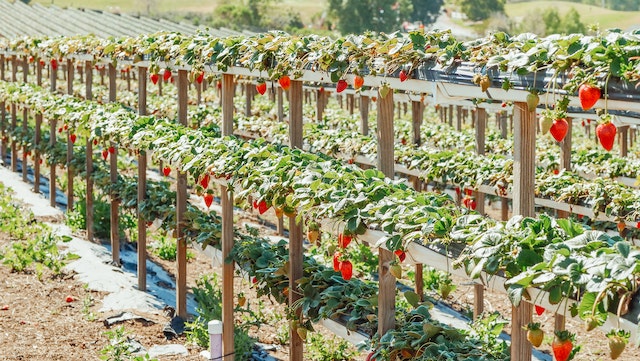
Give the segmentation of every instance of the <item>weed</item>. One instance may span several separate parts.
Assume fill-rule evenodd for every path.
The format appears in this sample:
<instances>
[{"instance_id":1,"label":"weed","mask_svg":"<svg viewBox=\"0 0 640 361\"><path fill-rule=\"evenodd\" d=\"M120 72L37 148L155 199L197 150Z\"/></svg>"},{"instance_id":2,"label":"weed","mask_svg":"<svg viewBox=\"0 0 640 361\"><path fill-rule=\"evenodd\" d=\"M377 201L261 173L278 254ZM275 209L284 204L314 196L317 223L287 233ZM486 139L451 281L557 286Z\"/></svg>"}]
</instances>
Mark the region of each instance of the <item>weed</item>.
<instances>
[{"instance_id":1,"label":"weed","mask_svg":"<svg viewBox=\"0 0 640 361\"><path fill-rule=\"evenodd\" d=\"M306 342L306 356L309 360L316 361L347 361L354 360L358 352L350 346L349 343L336 337L330 338L326 338L318 333L311 333Z\"/></svg>"},{"instance_id":2,"label":"weed","mask_svg":"<svg viewBox=\"0 0 640 361\"><path fill-rule=\"evenodd\" d=\"M131 345L129 342L131 340L123 326L121 326L114 329L107 331L104 333L110 341L100 352L100 359L107 361L150 361L154 360L157 361L157 359L151 359L149 355L145 354L144 356L134 355Z\"/></svg>"},{"instance_id":3,"label":"weed","mask_svg":"<svg viewBox=\"0 0 640 361\"><path fill-rule=\"evenodd\" d=\"M159 235L157 241L152 247L152 251L159 257L164 260L171 261L175 261L177 257L177 244L176 240L167 236L163 235ZM188 261L194 258L195 256L191 251L187 251L187 259Z\"/></svg>"}]
</instances>

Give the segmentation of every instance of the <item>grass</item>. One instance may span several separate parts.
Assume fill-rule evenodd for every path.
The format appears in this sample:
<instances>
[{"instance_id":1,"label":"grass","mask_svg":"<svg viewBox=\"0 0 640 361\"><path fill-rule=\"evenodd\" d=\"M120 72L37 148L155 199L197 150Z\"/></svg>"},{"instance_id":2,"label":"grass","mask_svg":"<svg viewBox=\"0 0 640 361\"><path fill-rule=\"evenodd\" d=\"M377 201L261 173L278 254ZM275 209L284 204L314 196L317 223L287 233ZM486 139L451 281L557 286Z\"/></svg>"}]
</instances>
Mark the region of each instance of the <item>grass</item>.
<instances>
[{"instance_id":1,"label":"grass","mask_svg":"<svg viewBox=\"0 0 640 361\"><path fill-rule=\"evenodd\" d=\"M32 0L32 3L39 3L45 5L54 5L60 7L74 7L101 10L116 11L127 13L142 14L147 14L147 6L149 6L152 15L158 15L162 13L185 13L190 12L211 14L214 10L224 0ZM284 12L290 10L300 13L302 20L306 23L310 21L311 17L323 11L327 6L327 0L319 0L315 1L305 0L278 0L276 6Z\"/></svg>"},{"instance_id":2,"label":"grass","mask_svg":"<svg viewBox=\"0 0 640 361\"><path fill-rule=\"evenodd\" d=\"M625 30L640 28L640 11L630 12L632 11L615 11L592 5L562 1L545 1L532 1L506 4L505 9L508 16L512 18L526 16L532 13L541 11L546 8L555 8L562 16L572 8L575 8L580 14L581 20L585 25L598 24L601 29L618 28Z\"/></svg>"}]
</instances>

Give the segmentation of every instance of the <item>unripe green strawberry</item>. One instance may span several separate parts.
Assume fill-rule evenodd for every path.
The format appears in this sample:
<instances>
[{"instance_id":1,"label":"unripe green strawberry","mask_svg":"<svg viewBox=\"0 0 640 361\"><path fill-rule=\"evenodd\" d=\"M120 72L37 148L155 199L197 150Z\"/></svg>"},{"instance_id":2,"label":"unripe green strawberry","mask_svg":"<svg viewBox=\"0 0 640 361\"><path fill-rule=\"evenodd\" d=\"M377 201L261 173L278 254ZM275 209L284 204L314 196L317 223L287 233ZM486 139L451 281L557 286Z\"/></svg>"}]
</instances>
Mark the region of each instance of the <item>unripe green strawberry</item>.
<instances>
[{"instance_id":1,"label":"unripe green strawberry","mask_svg":"<svg viewBox=\"0 0 640 361\"><path fill-rule=\"evenodd\" d=\"M526 101L530 112L531 111L533 110L538 106L539 102L539 98L538 94L534 93L529 93L526 98Z\"/></svg>"},{"instance_id":2,"label":"unripe green strawberry","mask_svg":"<svg viewBox=\"0 0 640 361\"><path fill-rule=\"evenodd\" d=\"M539 120L540 124L541 132L543 135L548 133L553 123L553 119L550 118L550 117L543 115L542 115Z\"/></svg>"}]
</instances>

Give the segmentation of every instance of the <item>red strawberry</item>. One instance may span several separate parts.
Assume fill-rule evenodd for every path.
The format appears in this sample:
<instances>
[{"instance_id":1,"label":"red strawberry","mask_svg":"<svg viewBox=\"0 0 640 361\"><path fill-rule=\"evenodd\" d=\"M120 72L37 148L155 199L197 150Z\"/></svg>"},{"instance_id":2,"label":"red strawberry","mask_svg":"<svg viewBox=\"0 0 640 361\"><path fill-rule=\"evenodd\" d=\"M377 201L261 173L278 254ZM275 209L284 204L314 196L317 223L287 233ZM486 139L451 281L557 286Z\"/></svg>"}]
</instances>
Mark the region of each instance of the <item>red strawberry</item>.
<instances>
[{"instance_id":1,"label":"red strawberry","mask_svg":"<svg viewBox=\"0 0 640 361\"><path fill-rule=\"evenodd\" d=\"M50 61L51 67L54 71L55 70L58 68L58 63L56 59L53 59Z\"/></svg>"},{"instance_id":2,"label":"red strawberry","mask_svg":"<svg viewBox=\"0 0 640 361\"><path fill-rule=\"evenodd\" d=\"M258 202L255 200L254 200L252 205L254 209L257 209L258 207Z\"/></svg>"},{"instance_id":3,"label":"red strawberry","mask_svg":"<svg viewBox=\"0 0 640 361\"><path fill-rule=\"evenodd\" d=\"M403 262L406 258L406 253L402 250L395 250L394 252L397 257L399 258L400 262Z\"/></svg>"},{"instance_id":4,"label":"red strawberry","mask_svg":"<svg viewBox=\"0 0 640 361\"><path fill-rule=\"evenodd\" d=\"M1 310L5 311L8 310L9 310L9 305L5 305L7 304L3 305L0 309Z\"/></svg>"},{"instance_id":5,"label":"red strawberry","mask_svg":"<svg viewBox=\"0 0 640 361\"><path fill-rule=\"evenodd\" d=\"M257 277L254 276L252 279L252 283L254 284L258 283L258 281Z\"/></svg>"},{"instance_id":6,"label":"red strawberry","mask_svg":"<svg viewBox=\"0 0 640 361\"><path fill-rule=\"evenodd\" d=\"M154 73L150 75L150 78L153 84L156 85L159 80L159 75L156 73Z\"/></svg>"},{"instance_id":7,"label":"red strawberry","mask_svg":"<svg viewBox=\"0 0 640 361\"><path fill-rule=\"evenodd\" d=\"M265 201L263 200L258 203L258 210L260 214L264 214L269 208L269 207Z\"/></svg>"},{"instance_id":8,"label":"red strawberry","mask_svg":"<svg viewBox=\"0 0 640 361\"><path fill-rule=\"evenodd\" d=\"M636 228L640 229L640 220L638 223L637 221Z\"/></svg>"},{"instance_id":9,"label":"red strawberry","mask_svg":"<svg viewBox=\"0 0 640 361\"><path fill-rule=\"evenodd\" d=\"M559 174L559 170L558 169L554 169L553 171L554 175L558 175Z\"/></svg>"},{"instance_id":10,"label":"red strawberry","mask_svg":"<svg viewBox=\"0 0 640 361\"><path fill-rule=\"evenodd\" d=\"M596 134L603 148L609 151L613 148L615 136L617 131L615 125L612 123L607 121L607 122L600 124L596 127Z\"/></svg>"},{"instance_id":11,"label":"red strawberry","mask_svg":"<svg viewBox=\"0 0 640 361\"><path fill-rule=\"evenodd\" d=\"M61 128L58 128L58 132L61 133L62 133L63 129L63 127L59 127Z\"/></svg>"},{"instance_id":12,"label":"red strawberry","mask_svg":"<svg viewBox=\"0 0 640 361\"><path fill-rule=\"evenodd\" d=\"M601 90L593 85L591 84L585 83L579 86L578 94L583 110L588 110L592 108L597 102L601 96Z\"/></svg>"},{"instance_id":13,"label":"red strawberry","mask_svg":"<svg viewBox=\"0 0 640 361\"><path fill-rule=\"evenodd\" d=\"M476 210L477 205L477 201L476 200L472 198L470 202L469 203L469 208L472 210Z\"/></svg>"},{"instance_id":14,"label":"red strawberry","mask_svg":"<svg viewBox=\"0 0 640 361\"><path fill-rule=\"evenodd\" d=\"M108 149L108 151L110 154L114 154L115 152L115 148L114 146L110 146Z\"/></svg>"},{"instance_id":15,"label":"red strawberry","mask_svg":"<svg viewBox=\"0 0 640 361\"><path fill-rule=\"evenodd\" d=\"M345 234L340 233L338 237L338 243L339 247L343 248L343 249L347 247L350 243L352 241L352 237L348 235L343 235Z\"/></svg>"},{"instance_id":16,"label":"red strawberry","mask_svg":"<svg viewBox=\"0 0 640 361\"><path fill-rule=\"evenodd\" d=\"M545 308L541 306L537 305L535 305L535 311L538 316L542 315L545 311Z\"/></svg>"},{"instance_id":17,"label":"red strawberry","mask_svg":"<svg viewBox=\"0 0 640 361\"><path fill-rule=\"evenodd\" d=\"M319 89L319 92L322 93L324 92L324 87L321 86Z\"/></svg>"},{"instance_id":18,"label":"red strawberry","mask_svg":"<svg viewBox=\"0 0 640 361\"><path fill-rule=\"evenodd\" d=\"M98 140L96 139L93 140L93 145L96 146L98 144Z\"/></svg>"},{"instance_id":19,"label":"red strawberry","mask_svg":"<svg viewBox=\"0 0 640 361\"><path fill-rule=\"evenodd\" d=\"M206 175L202 176L199 182L199 183L203 188L207 188L210 180L210 176L208 174L204 174Z\"/></svg>"},{"instance_id":20,"label":"red strawberry","mask_svg":"<svg viewBox=\"0 0 640 361\"><path fill-rule=\"evenodd\" d=\"M507 103L503 101L501 104L502 109L503 108L506 108L507 107Z\"/></svg>"},{"instance_id":21,"label":"red strawberry","mask_svg":"<svg viewBox=\"0 0 640 361\"><path fill-rule=\"evenodd\" d=\"M207 208L211 208L210 207L213 201L213 194L207 193L209 194L205 194L203 198L204 198L205 206L206 204Z\"/></svg>"},{"instance_id":22,"label":"red strawberry","mask_svg":"<svg viewBox=\"0 0 640 361\"><path fill-rule=\"evenodd\" d=\"M72 134L71 133L70 138L71 143L75 144L77 138L76 134Z\"/></svg>"},{"instance_id":23,"label":"red strawberry","mask_svg":"<svg viewBox=\"0 0 640 361\"><path fill-rule=\"evenodd\" d=\"M353 85L354 89L359 89L363 86L364 82L364 80L362 76L356 75L354 78Z\"/></svg>"},{"instance_id":24,"label":"red strawberry","mask_svg":"<svg viewBox=\"0 0 640 361\"><path fill-rule=\"evenodd\" d=\"M565 330L563 331L556 331L555 333L556 337L552 343L552 350L556 361L567 361L570 355L573 348L572 338L573 334Z\"/></svg>"},{"instance_id":25,"label":"red strawberry","mask_svg":"<svg viewBox=\"0 0 640 361\"><path fill-rule=\"evenodd\" d=\"M29 62L30 64L34 62L34 60L35 60L33 56L29 56L28 60L28 64Z\"/></svg>"},{"instance_id":26,"label":"red strawberry","mask_svg":"<svg viewBox=\"0 0 640 361\"><path fill-rule=\"evenodd\" d=\"M564 118L559 118L554 120L549 131L554 138L557 142L562 142L564 139L568 131L568 123L566 119Z\"/></svg>"},{"instance_id":27,"label":"red strawberry","mask_svg":"<svg viewBox=\"0 0 640 361\"><path fill-rule=\"evenodd\" d=\"M108 154L109 154L108 149L107 151L106 149L102 151L102 156L104 160L107 160Z\"/></svg>"},{"instance_id":28,"label":"red strawberry","mask_svg":"<svg viewBox=\"0 0 640 361\"><path fill-rule=\"evenodd\" d=\"M340 263L340 271L343 279L347 281L351 279L353 274L353 269L352 263L348 260L346 260Z\"/></svg>"},{"instance_id":29,"label":"red strawberry","mask_svg":"<svg viewBox=\"0 0 640 361\"><path fill-rule=\"evenodd\" d=\"M455 187L454 189L456 194L459 196L461 195L461 191L460 187Z\"/></svg>"},{"instance_id":30,"label":"red strawberry","mask_svg":"<svg viewBox=\"0 0 640 361\"><path fill-rule=\"evenodd\" d=\"M166 165L163 169L163 172L164 176L169 176L171 172L171 167L167 166Z\"/></svg>"},{"instance_id":31,"label":"red strawberry","mask_svg":"<svg viewBox=\"0 0 640 361\"><path fill-rule=\"evenodd\" d=\"M290 77L286 75L284 75L279 79L279 83L282 89L286 91L290 88Z\"/></svg>"},{"instance_id":32,"label":"red strawberry","mask_svg":"<svg viewBox=\"0 0 640 361\"><path fill-rule=\"evenodd\" d=\"M39 62L40 66L44 67L45 63L45 61L41 59L40 61L39 59Z\"/></svg>"},{"instance_id":33,"label":"red strawberry","mask_svg":"<svg viewBox=\"0 0 640 361\"><path fill-rule=\"evenodd\" d=\"M267 87L266 83L264 82L258 82L256 86L256 90L262 95L264 95L266 93Z\"/></svg>"},{"instance_id":34,"label":"red strawberry","mask_svg":"<svg viewBox=\"0 0 640 361\"><path fill-rule=\"evenodd\" d=\"M469 188L465 189L465 195L470 196L474 195L473 194L473 190L471 189L467 189Z\"/></svg>"},{"instance_id":35,"label":"red strawberry","mask_svg":"<svg viewBox=\"0 0 640 361\"><path fill-rule=\"evenodd\" d=\"M340 79L337 83L336 88L336 92L339 93L340 93L346 89L348 85L346 81L344 79Z\"/></svg>"},{"instance_id":36,"label":"red strawberry","mask_svg":"<svg viewBox=\"0 0 640 361\"><path fill-rule=\"evenodd\" d=\"M200 84L202 84L202 83L204 79L204 72L201 72L196 79L196 82Z\"/></svg>"},{"instance_id":37,"label":"red strawberry","mask_svg":"<svg viewBox=\"0 0 640 361\"><path fill-rule=\"evenodd\" d=\"M339 252L335 252L333 256L333 268L335 272L339 272L341 267L341 263L343 263L340 261L341 253Z\"/></svg>"},{"instance_id":38,"label":"red strawberry","mask_svg":"<svg viewBox=\"0 0 640 361\"><path fill-rule=\"evenodd\" d=\"M172 78L172 73L170 69L165 69L164 73L163 74L163 79L165 82Z\"/></svg>"},{"instance_id":39,"label":"red strawberry","mask_svg":"<svg viewBox=\"0 0 640 361\"><path fill-rule=\"evenodd\" d=\"M74 301L74 298L72 296L68 295L67 297L66 295L65 301L68 303L70 303Z\"/></svg>"},{"instance_id":40,"label":"red strawberry","mask_svg":"<svg viewBox=\"0 0 640 361\"><path fill-rule=\"evenodd\" d=\"M373 351L369 353L366 358L365 361L372 361L374 360L373 356L375 352Z\"/></svg>"},{"instance_id":41,"label":"red strawberry","mask_svg":"<svg viewBox=\"0 0 640 361\"><path fill-rule=\"evenodd\" d=\"M65 123L63 126L64 131L65 130L68 130L68 124Z\"/></svg>"},{"instance_id":42,"label":"red strawberry","mask_svg":"<svg viewBox=\"0 0 640 361\"><path fill-rule=\"evenodd\" d=\"M217 89L221 89L222 87L222 83L221 81L217 81L216 85Z\"/></svg>"},{"instance_id":43,"label":"red strawberry","mask_svg":"<svg viewBox=\"0 0 640 361\"><path fill-rule=\"evenodd\" d=\"M401 82L407 81L408 77L405 71L403 70L401 70L399 74L399 78Z\"/></svg>"}]
</instances>

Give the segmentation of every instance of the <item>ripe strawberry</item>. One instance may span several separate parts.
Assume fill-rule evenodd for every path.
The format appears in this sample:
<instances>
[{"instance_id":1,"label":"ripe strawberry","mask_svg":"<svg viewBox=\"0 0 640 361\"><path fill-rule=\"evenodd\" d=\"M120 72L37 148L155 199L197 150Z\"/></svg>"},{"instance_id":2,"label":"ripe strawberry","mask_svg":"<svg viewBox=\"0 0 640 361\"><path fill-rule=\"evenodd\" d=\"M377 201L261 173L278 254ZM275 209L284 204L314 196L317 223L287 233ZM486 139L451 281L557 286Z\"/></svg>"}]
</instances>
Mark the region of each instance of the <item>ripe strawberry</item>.
<instances>
[{"instance_id":1,"label":"ripe strawberry","mask_svg":"<svg viewBox=\"0 0 640 361\"><path fill-rule=\"evenodd\" d=\"M156 73L154 73L150 75L150 79L155 86L159 80L159 75Z\"/></svg>"},{"instance_id":2,"label":"ripe strawberry","mask_svg":"<svg viewBox=\"0 0 640 361\"><path fill-rule=\"evenodd\" d=\"M402 278L402 267L398 264L392 264L389 268L389 273L395 277L395 278L400 279Z\"/></svg>"},{"instance_id":3,"label":"ripe strawberry","mask_svg":"<svg viewBox=\"0 0 640 361\"><path fill-rule=\"evenodd\" d=\"M559 118L554 120L549 130L551 134L557 142L562 142L564 139L568 131L568 123L566 119L564 118Z\"/></svg>"},{"instance_id":4,"label":"ripe strawberry","mask_svg":"<svg viewBox=\"0 0 640 361\"><path fill-rule=\"evenodd\" d=\"M281 77L280 76L279 83L280 85L283 90L286 91L290 88L290 77L286 75L285 75Z\"/></svg>"},{"instance_id":5,"label":"ripe strawberry","mask_svg":"<svg viewBox=\"0 0 640 361\"><path fill-rule=\"evenodd\" d=\"M165 82L172 78L172 73L170 69L165 69L163 75L163 79Z\"/></svg>"},{"instance_id":6,"label":"ripe strawberry","mask_svg":"<svg viewBox=\"0 0 640 361\"><path fill-rule=\"evenodd\" d=\"M257 209L258 207L258 202L255 200L254 200L252 205L254 209Z\"/></svg>"},{"instance_id":7,"label":"ripe strawberry","mask_svg":"<svg viewBox=\"0 0 640 361\"><path fill-rule=\"evenodd\" d=\"M269 207L266 202L266 201L263 200L258 203L258 210L261 215L265 213L269 208Z\"/></svg>"},{"instance_id":8,"label":"ripe strawberry","mask_svg":"<svg viewBox=\"0 0 640 361\"><path fill-rule=\"evenodd\" d=\"M70 139L71 143L75 144L77 138L76 134L70 134Z\"/></svg>"},{"instance_id":9,"label":"ripe strawberry","mask_svg":"<svg viewBox=\"0 0 640 361\"><path fill-rule=\"evenodd\" d=\"M570 332L565 330L561 331L556 331L554 340L552 343L552 350L556 361L567 361L570 355L573 348L572 340L573 336Z\"/></svg>"},{"instance_id":10,"label":"ripe strawberry","mask_svg":"<svg viewBox=\"0 0 640 361\"><path fill-rule=\"evenodd\" d=\"M35 60L33 56L29 56L28 60L28 64L29 62L30 64L34 62L34 60Z\"/></svg>"},{"instance_id":11,"label":"ripe strawberry","mask_svg":"<svg viewBox=\"0 0 640 361\"><path fill-rule=\"evenodd\" d=\"M408 75L406 74L405 70L401 70L399 74L399 78L401 82L403 82L407 80L408 79Z\"/></svg>"},{"instance_id":12,"label":"ripe strawberry","mask_svg":"<svg viewBox=\"0 0 640 361\"><path fill-rule=\"evenodd\" d=\"M59 127L61 128L58 128L58 133L62 133L63 129L64 131L63 127Z\"/></svg>"},{"instance_id":13,"label":"ripe strawberry","mask_svg":"<svg viewBox=\"0 0 640 361\"><path fill-rule=\"evenodd\" d=\"M107 151L106 149L102 151L102 156L104 160L107 160L109 152L108 153L108 149Z\"/></svg>"},{"instance_id":14,"label":"ripe strawberry","mask_svg":"<svg viewBox=\"0 0 640 361\"><path fill-rule=\"evenodd\" d=\"M202 83L204 79L204 72L201 72L196 79L196 81L198 84L202 84Z\"/></svg>"},{"instance_id":15,"label":"ripe strawberry","mask_svg":"<svg viewBox=\"0 0 640 361\"><path fill-rule=\"evenodd\" d=\"M375 352L373 351L369 353L366 358L365 361L374 361L375 359L374 360L373 356Z\"/></svg>"},{"instance_id":16,"label":"ripe strawberry","mask_svg":"<svg viewBox=\"0 0 640 361\"><path fill-rule=\"evenodd\" d=\"M554 169L553 172L554 175L558 175L559 174L559 170L558 169Z\"/></svg>"},{"instance_id":17,"label":"ripe strawberry","mask_svg":"<svg viewBox=\"0 0 640 361\"><path fill-rule=\"evenodd\" d=\"M601 97L601 90L593 85L591 84L585 83L580 86L578 92L579 99L581 103L583 110L588 110L592 108Z\"/></svg>"},{"instance_id":18,"label":"ripe strawberry","mask_svg":"<svg viewBox=\"0 0 640 361\"><path fill-rule=\"evenodd\" d=\"M93 145L96 146L98 144L98 140L96 139L93 140Z\"/></svg>"},{"instance_id":19,"label":"ripe strawberry","mask_svg":"<svg viewBox=\"0 0 640 361\"><path fill-rule=\"evenodd\" d=\"M340 259L342 255L340 252L335 252L333 256L333 268L335 272L339 272L341 268L341 264L342 262Z\"/></svg>"},{"instance_id":20,"label":"ripe strawberry","mask_svg":"<svg viewBox=\"0 0 640 361\"><path fill-rule=\"evenodd\" d=\"M171 167L167 166L166 165L163 169L163 172L164 176L169 176L169 175L171 172Z\"/></svg>"},{"instance_id":21,"label":"ripe strawberry","mask_svg":"<svg viewBox=\"0 0 640 361\"><path fill-rule=\"evenodd\" d=\"M506 108L507 107L507 103L503 101L501 104L502 109L503 108Z\"/></svg>"},{"instance_id":22,"label":"ripe strawberry","mask_svg":"<svg viewBox=\"0 0 640 361\"><path fill-rule=\"evenodd\" d=\"M114 154L115 152L115 148L114 146L110 146L108 147L108 151L110 154Z\"/></svg>"},{"instance_id":23,"label":"ripe strawberry","mask_svg":"<svg viewBox=\"0 0 640 361\"><path fill-rule=\"evenodd\" d=\"M363 77L357 75L354 77L353 84L354 89L359 89L363 86L364 82L364 81Z\"/></svg>"},{"instance_id":24,"label":"ripe strawberry","mask_svg":"<svg viewBox=\"0 0 640 361\"><path fill-rule=\"evenodd\" d=\"M206 204L207 208L211 208L210 207L213 201L213 194L208 193L206 194L205 194L203 198L204 198L205 206Z\"/></svg>"},{"instance_id":25,"label":"ripe strawberry","mask_svg":"<svg viewBox=\"0 0 640 361\"><path fill-rule=\"evenodd\" d=\"M311 244L316 244L317 240L318 241L320 234L321 233L317 230L311 230L307 231L307 238Z\"/></svg>"},{"instance_id":26,"label":"ripe strawberry","mask_svg":"<svg viewBox=\"0 0 640 361\"><path fill-rule=\"evenodd\" d=\"M348 85L346 81L344 79L340 79L337 84L336 87L336 92L339 93L340 93L346 89Z\"/></svg>"},{"instance_id":27,"label":"ripe strawberry","mask_svg":"<svg viewBox=\"0 0 640 361\"><path fill-rule=\"evenodd\" d=\"M217 89L221 89L222 87L222 83L221 81L217 81L216 85Z\"/></svg>"},{"instance_id":28,"label":"ripe strawberry","mask_svg":"<svg viewBox=\"0 0 640 361\"><path fill-rule=\"evenodd\" d=\"M622 233L626 227L626 223L623 221L619 221L617 224L617 228L619 233Z\"/></svg>"},{"instance_id":29,"label":"ripe strawberry","mask_svg":"<svg viewBox=\"0 0 640 361\"><path fill-rule=\"evenodd\" d=\"M65 123L63 126L63 128L65 131L68 130L68 124Z\"/></svg>"},{"instance_id":30,"label":"ripe strawberry","mask_svg":"<svg viewBox=\"0 0 640 361\"><path fill-rule=\"evenodd\" d=\"M349 245L352 240L352 236L348 235L345 235L341 233L338 236L338 243L339 247L344 249Z\"/></svg>"},{"instance_id":31,"label":"ripe strawberry","mask_svg":"<svg viewBox=\"0 0 640 361\"><path fill-rule=\"evenodd\" d=\"M209 174L204 174L200 179L199 183L203 188L207 189L209 184L210 178Z\"/></svg>"},{"instance_id":32,"label":"ripe strawberry","mask_svg":"<svg viewBox=\"0 0 640 361\"><path fill-rule=\"evenodd\" d=\"M469 203L469 209L474 210L476 210L477 206L477 204L476 200L472 198L470 202Z\"/></svg>"},{"instance_id":33,"label":"ripe strawberry","mask_svg":"<svg viewBox=\"0 0 640 361\"><path fill-rule=\"evenodd\" d=\"M618 358L625 349L626 345L629 341L630 336L629 332L621 330L611 330L607 335L609 340L608 344L610 349L610 357L614 360Z\"/></svg>"},{"instance_id":34,"label":"ripe strawberry","mask_svg":"<svg viewBox=\"0 0 640 361\"><path fill-rule=\"evenodd\" d=\"M537 305L535 305L535 311L538 316L540 316L545 312L545 308L541 306Z\"/></svg>"},{"instance_id":35,"label":"ripe strawberry","mask_svg":"<svg viewBox=\"0 0 640 361\"><path fill-rule=\"evenodd\" d=\"M402 250L395 250L394 253L398 258L401 261L399 262L403 262L406 258L406 253Z\"/></svg>"},{"instance_id":36,"label":"ripe strawberry","mask_svg":"<svg viewBox=\"0 0 640 361\"><path fill-rule=\"evenodd\" d=\"M252 283L255 284L259 283L258 282L257 276L256 278L255 275L252 279Z\"/></svg>"},{"instance_id":37,"label":"ripe strawberry","mask_svg":"<svg viewBox=\"0 0 640 361\"><path fill-rule=\"evenodd\" d=\"M51 59L50 63L53 70L57 70L58 66L58 63L56 59Z\"/></svg>"},{"instance_id":38,"label":"ripe strawberry","mask_svg":"<svg viewBox=\"0 0 640 361\"><path fill-rule=\"evenodd\" d=\"M460 187L455 187L454 189L456 194L459 196L461 195L461 191Z\"/></svg>"},{"instance_id":39,"label":"ripe strawberry","mask_svg":"<svg viewBox=\"0 0 640 361\"><path fill-rule=\"evenodd\" d=\"M262 95L266 94L267 86L265 82L258 82L256 86L256 90Z\"/></svg>"},{"instance_id":40,"label":"ripe strawberry","mask_svg":"<svg viewBox=\"0 0 640 361\"><path fill-rule=\"evenodd\" d=\"M640 220L638 223L637 221L636 228L640 229Z\"/></svg>"},{"instance_id":41,"label":"ripe strawberry","mask_svg":"<svg viewBox=\"0 0 640 361\"><path fill-rule=\"evenodd\" d=\"M470 196L474 195L473 194L473 190L469 188L466 188L465 191L465 195Z\"/></svg>"},{"instance_id":42,"label":"ripe strawberry","mask_svg":"<svg viewBox=\"0 0 640 361\"><path fill-rule=\"evenodd\" d=\"M340 271L343 279L349 281L352 277L353 273L353 269L352 263L348 260L346 260L341 262L340 267Z\"/></svg>"},{"instance_id":43,"label":"ripe strawberry","mask_svg":"<svg viewBox=\"0 0 640 361\"><path fill-rule=\"evenodd\" d=\"M45 61L41 59L40 61L39 59L39 63L41 67L44 67L45 63Z\"/></svg>"},{"instance_id":44,"label":"ripe strawberry","mask_svg":"<svg viewBox=\"0 0 640 361\"><path fill-rule=\"evenodd\" d=\"M599 124L596 128L596 134L603 148L609 151L613 148L614 141L616 133L616 128L614 124L606 120L605 123Z\"/></svg>"},{"instance_id":45,"label":"ripe strawberry","mask_svg":"<svg viewBox=\"0 0 640 361\"><path fill-rule=\"evenodd\" d=\"M527 338L531 344L535 347L539 347L542 343L544 336L544 332L540 328L540 324L538 323L529 323L527 327L526 326L527 332Z\"/></svg>"},{"instance_id":46,"label":"ripe strawberry","mask_svg":"<svg viewBox=\"0 0 640 361\"><path fill-rule=\"evenodd\" d=\"M68 295L67 295L65 299L66 302L69 303L73 302L74 300L74 298L72 296Z\"/></svg>"}]
</instances>

